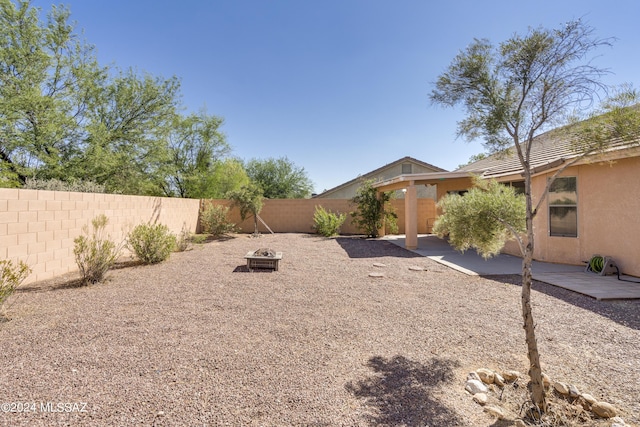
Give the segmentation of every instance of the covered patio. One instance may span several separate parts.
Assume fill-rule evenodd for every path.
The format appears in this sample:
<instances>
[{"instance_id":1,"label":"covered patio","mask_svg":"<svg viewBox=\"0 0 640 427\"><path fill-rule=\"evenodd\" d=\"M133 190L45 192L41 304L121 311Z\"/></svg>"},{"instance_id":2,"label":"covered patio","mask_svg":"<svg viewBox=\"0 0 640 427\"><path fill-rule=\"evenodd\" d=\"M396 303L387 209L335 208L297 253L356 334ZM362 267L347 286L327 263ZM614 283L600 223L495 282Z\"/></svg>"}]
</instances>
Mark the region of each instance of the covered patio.
<instances>
[{"instance_id":1,"label":"covered patio","mask_svg":"<svg viewBox=\"0 0 640 427\"><path fill-rule=\"evenodd\" d=\"M640 279L625 275L620 275L620 281L615 275L601 276L593 273L585 272L585 266L551 263L547 262L533 261L532 270L534 280L546 283L592 297L597 300L609 300L640 299ZM515 274L519 275L522 271L522 259L513 255L501 254L490 259L486 260L472 250L462 253L450 246L447 240L441 239L434 235L419 235L417 248L412 251L468 275L491 276L498 276ZM383 238L405 248L405 235L390 235Z\"/></svg>"},{"instance_id":2,"label":"covered patio","mask_svg":"<svg viewBox=\"0 0 640 427\"><path fill-rule=\"evenodd\" d=\"M437 192L437 201L450 192L455 192L467 190L472 186L472 178L474 174L466 172L441 172L417 174L400 175L392 179L374 184L374 188L381 192L400 190L404 191L405 213L405 249L415 250L418 246L418 226L417 203L417 187L421 185L432 185L436 186Z\"/></svg>"}]
</instances>

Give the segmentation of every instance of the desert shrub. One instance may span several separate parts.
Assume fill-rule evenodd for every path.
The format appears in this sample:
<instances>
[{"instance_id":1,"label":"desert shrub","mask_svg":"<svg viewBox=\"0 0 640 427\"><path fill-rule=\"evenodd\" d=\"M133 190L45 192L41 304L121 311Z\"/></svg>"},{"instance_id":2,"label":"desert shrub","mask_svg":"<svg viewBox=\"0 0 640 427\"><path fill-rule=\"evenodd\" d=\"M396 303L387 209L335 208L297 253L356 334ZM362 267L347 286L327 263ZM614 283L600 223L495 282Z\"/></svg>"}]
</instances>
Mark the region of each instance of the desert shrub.
<instances>
[{"instance_id":1,"label":"desert shrub","mask_svg":"<svg viewBox=\"0 0 640 427\"><path fill-rule=\"evenodd\" d=\"M321 206L316 206L314 216L314 228L316 232L326 237L330 237L339 234L340 229L346 218L346 214L335 213L326 210Z\"/></svg>"},{"instance_id":2,"label":"desert shrub","mask_svg":"<svg viewBox=\"0 0 640 427\"><path fill-rule=\"evenodd\" d=\"M235 231L235 224L231 223L228 219L229 208L221 205L208 204L201 210L201 223L203 231L214 236L220 236Z\"/></svg>"},{"instance_id":3,"label":"desert shrub","mask_svg":"<svg viewBox=\"0 0 640 427\"><path fill-rule=\"evenodd\" d=\"M28 276L32 272L28 265L21 261L16 264L9 260L0 260L0 309L1 309L6 299L13 294L15 290Z\"/></svg>"},{"instance_id":4,"label":"desert shrub","mask_svg":"<svg viewBox=\"0 0 640 427\"><path fill-rule=\"evenodd\" d=\"M61 191L81 192L88 193L106 193L106 189L104 185L96 183L92 181L82 180L63 181L56 179L45 179L27 178L24 188L38 190Z\"/></svg>"},{"instance_id":5,"label":"desert shrub","mask_svg":"<svg viewBox=\"0 0 640 427\"><path fill-rule=\"evenodd\" d=\"M355 197L351 198L352 203L357 205L357 210L351 213L352 219L352 223L365 232L368 237L378 237L378 230L384 226L391 233L397 233L398 229L397 224L397 215L393 209L389 202L392 197L392 192L386 192L378 194L377 190L373 187L374 180L365 180L358 189Z\"/></svg>"},{"instance_id":6,"label":"desert shrub","mask_svg":"<svg viewBox=\"0 0 640 427\"><path fill-rule=\"evenodd\" d=\"M190 234L186 227L186 223L182 229L180 233L176 238L175 250L178 252L183 252L189 249L191 243Z\"/></svg>"},{"instance_id":7,"label":"desert shrub","mask_svg":"<svg viewBox=\"0 0 640 427\"><path fill-rule=\"evenodd\" d=\"M208 235L202 234L193 234L191 237L191 242L195 244L201 244L207 241L207 239Z\"/></svg>"},{"instance_id":8,"label":"desert shrub","mask_svg":"<svg viewBox=\"0 0 640 427\"><path fill-rule=\"evenodd\" d=\"M162 224L153 225L147 224L140 224L133 229L128 235L127 246L144 264L155 264L166 260L170 255L176 244L176 237L172 234L167 226Z\"/></svg>"},{"instance_id":9,"label":"desert shrub","mask_svg":"<svg viewBox=\"0 0 640 427\"><path fill-rule=\"evenodd\" d=\"M88 226L84 226L82 230L83 234L74 239L74 253L76 261L82 277L82 282L86 285L99 282L102 280L105 274L114 264L121 253L122 245L116 245L104 231L108 223L108 218L103 214L96 217L92 220L92 229L90 233Z\"/></svg>"}]
</instances>

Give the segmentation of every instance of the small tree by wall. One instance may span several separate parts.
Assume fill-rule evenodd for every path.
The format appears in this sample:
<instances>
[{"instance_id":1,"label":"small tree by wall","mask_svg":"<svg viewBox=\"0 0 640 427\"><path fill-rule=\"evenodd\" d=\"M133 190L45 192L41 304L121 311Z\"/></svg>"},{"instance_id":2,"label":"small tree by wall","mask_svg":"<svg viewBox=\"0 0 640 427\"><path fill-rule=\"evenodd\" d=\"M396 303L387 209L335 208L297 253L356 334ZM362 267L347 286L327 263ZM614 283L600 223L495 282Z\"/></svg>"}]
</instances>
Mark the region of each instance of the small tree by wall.
<instances>
[{"instance_id":1,"label":"small tree by wall","mask_svg":"<svg viewBox=\"0 0 640 427\"><path fill-rule=\"evenodd\" d=\"M351 201L357 205L356 211L350 213L352 217L352 224L357 225L369 237L378 237L378 230L387 225L392 233L397 232L397 216L388 203L391 199L391 192L379 193L373 186L374 180L365 180L358 189L356 195Z\"/></svg>"},{"instance_id":2,"label":"small tree by wall","mask_svg":"<svg viewBox=\"0 0 640 427\"><path fill-rule=\"evenodd\" d=\"M229 193L228 197L232 202L232 206L239 207L241 219L244 221L250 213L254 218L254 234L258 234L258 215L262 208L263 204L263 193L261 188L255 184L250 183L237 190Z\"/></svg>"}]
</instances>

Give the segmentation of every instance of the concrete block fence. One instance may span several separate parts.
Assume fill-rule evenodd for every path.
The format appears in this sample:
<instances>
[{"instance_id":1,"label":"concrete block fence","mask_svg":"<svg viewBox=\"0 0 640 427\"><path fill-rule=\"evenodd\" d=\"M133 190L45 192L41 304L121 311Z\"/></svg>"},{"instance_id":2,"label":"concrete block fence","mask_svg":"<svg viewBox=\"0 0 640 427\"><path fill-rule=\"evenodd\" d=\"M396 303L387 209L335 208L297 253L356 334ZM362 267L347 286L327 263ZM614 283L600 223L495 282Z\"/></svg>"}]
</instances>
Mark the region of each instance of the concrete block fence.
<instances>
[{"instance_id":1,"label":"concrete block fence","mask_svg":"<svg viewBox=\"0 0 640 427\"><path fill-rule=\"evenodd\" d=\"M342 234L358 234L362 233L351 222L350 212L354 211L357 207L348 199L268 199L264 201L263 207L259 215L269 228L275 232L313 233L315 207L320 206L335 213L346 213L347 217L341 230ZM431 199L418 199L418 233L425 234L430 232L436 216L435 200ZM231 209L230 214L230 220L239 226L243 232L252 233L254 229L254 221L252 217L242 221L238 209ZM399 234L404 234L404 214L405 208L403 199L396 199L391 202L398 216ZM229 200L202 200L203 204L209 203L230 206ZM267 233L268 229L259 221L258 228L261 233Z\"/></svg>"},{"instance_id":2,"label":"concrete block fence","mask_svg":"<svg viewBox=\"0 0 640 427\"><path fill-rule=\"evenodd\" d=\"M189 232L199 232L199 209L205 202L229 206L229 200L204 200L70 192L0 188L0 259L26 262L33 271L24 283L40 281L76 271L77 267L73 253L74 239L82 233L83 227L91 225L91 220L102 213L110 219L106 231L114 242L122 242L131 229L140 223L165 224L175 235L185 229ZM356 208L347 199L284 199L280 200L266 200L260 216L273 232L313 233L313 217L316 206L320 205L334 212L349 213ZM418 233L428 233L436 214L435 204L432 199L418 199ZM253 217L241 222L238 209L231 209L229 219L240 226L243 232L253 233ZM404 200L393 200L398 215L399 233L404 233ZM342 229L343 234L356 234L361 233L350 222L348 216ZM258 229L265 234L269 231L261 222Z\"/></svg>"},{"instance_id":3,"label":"concrete block fence","mask_svg":"<svg viewBox=\"0 0 640 427\"><path fill-rule=\"evenodd\" d=\"M78 270L73 253L74 238L80 235L84 226L91 226L91 220L102 213L110 219L106 231L114 242L122 242L131 229L140 223L159 223L167 225L175 234L179 233L184 227L191 232L195 232L198 222L199 200L106 194L14 189L0 189L0 259L19 260L26 262L33 271L25 283L43 280Z\"/></svg>"}]
</instances>

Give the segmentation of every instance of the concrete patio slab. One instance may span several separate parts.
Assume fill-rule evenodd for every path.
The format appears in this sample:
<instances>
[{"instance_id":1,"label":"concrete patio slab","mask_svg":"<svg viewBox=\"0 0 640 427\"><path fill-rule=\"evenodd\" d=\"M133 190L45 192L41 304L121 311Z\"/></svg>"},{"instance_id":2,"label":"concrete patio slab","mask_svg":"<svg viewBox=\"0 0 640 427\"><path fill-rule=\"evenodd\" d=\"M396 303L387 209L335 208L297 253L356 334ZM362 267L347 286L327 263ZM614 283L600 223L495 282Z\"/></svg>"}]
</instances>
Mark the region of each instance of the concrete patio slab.
<instances>
[{"instance_id":1,"label":"concrete patio slab","mask_svg":"<svg viewBox=\"0 0 640 427\"><path fill-rule=\"evenodd\" d=\"M534 261L532 267L533 279L586 295L599 300L622 299L640 299L640 278L621 275L621 279L630 281L618 280L617 276L601 276L583 271L585 266L568 265ZM521 274L522 270L522 259L511 255L501 254L493 258L486 260L472 250L464 253L460 253L450 246L446 240L440 239L434 235L419 235L418 240L418 247L413 252L429 258L437 262L469 275L489 276L494 275ZM405 240L404 235L390 235L382 238L405 248Z\"/></svg>"}]
</instances>

